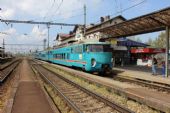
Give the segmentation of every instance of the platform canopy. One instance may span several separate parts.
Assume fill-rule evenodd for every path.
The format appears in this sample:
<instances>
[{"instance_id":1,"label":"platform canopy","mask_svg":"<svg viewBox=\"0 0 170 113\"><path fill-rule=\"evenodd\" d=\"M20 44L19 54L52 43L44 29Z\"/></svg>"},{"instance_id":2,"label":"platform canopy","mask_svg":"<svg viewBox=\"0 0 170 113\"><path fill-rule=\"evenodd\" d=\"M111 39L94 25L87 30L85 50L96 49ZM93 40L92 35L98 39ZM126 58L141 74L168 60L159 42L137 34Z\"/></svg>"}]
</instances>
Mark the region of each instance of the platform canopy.
<instances>
[{"instance_id":1,"label":"platform canopy","mask_svg":"<svg viewBox=\"0 0 170 113\"><path fill-rule=\"evenodd\" d=\"M152 13L135 18L122 22L118 24L105 27L97 29L96 30L91 32L97 32L99 31L105 33L103 34L107 34L111 35L111 38L125 37L135 35L147 33L152 32L164 30L166 26L170 26L170 7L163 9Z\"/></svg>"},{"instance_id":2,"label":"platform canopy","mask_svg":"<svg viewBox=\"0 0 170 113\"><path fill-rule=\"evenodd\" d=\"M118 38L117 45L119 46L123 46L136 47L143 47L150 46L147 44L143 43L132 40L128 39L125 39L121 40L123 39L119 40Z\"/></svg>"}]
</instances>

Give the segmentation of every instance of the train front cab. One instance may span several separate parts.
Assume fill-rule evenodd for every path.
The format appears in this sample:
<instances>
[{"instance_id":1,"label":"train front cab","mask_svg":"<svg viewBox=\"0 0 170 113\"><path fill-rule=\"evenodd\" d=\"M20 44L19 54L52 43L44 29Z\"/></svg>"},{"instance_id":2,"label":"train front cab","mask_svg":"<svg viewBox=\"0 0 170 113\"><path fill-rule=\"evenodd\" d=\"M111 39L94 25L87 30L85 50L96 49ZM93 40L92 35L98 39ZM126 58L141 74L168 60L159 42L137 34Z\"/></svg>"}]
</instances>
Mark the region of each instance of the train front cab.
<instances>
[{"instance_id":1,"label":"train front cab","mask_svg":"<svg viewBox=\"0 0 170 113\"><path fill-rule=\"evenodd\" d=\"M85 51L83 57L84 57L87 63L85 69L86 71L95 72L107 73L111 72L112 68L112 49L110 48L110 44L86 44L84 45Z\"/></svg>"}]
</instances>

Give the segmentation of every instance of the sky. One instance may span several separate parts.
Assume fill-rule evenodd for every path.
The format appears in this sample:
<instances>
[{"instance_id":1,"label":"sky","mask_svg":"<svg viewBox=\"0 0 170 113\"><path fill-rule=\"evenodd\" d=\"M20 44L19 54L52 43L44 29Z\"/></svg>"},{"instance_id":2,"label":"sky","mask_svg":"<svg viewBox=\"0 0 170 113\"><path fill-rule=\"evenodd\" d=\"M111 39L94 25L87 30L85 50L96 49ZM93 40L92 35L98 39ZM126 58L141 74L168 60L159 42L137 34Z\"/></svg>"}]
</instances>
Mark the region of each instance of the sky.
<instances>
[{"instance_id":1,"label":"sky","mask_svg":"<svg viewBox=\"0 0 170 113\"><path fill-rule=\"evenodd\" d=\"M87 11L87 24L95 23L93 24L99 23L100 17L110 15L113 17L120 15L124 16L126 19L130 19L162 9L170 6L170 0L0 0L0 18L3 19L25 20L36 21L54 22L59 23L82 24L84 23L83 16L83 6L86 5ZM0 23L0 46L2 46L2 40L5 39L5 44L28 44L43 45L43 41L47 36L47 25L36 25L24 24L4 23ZM73 30L73 27L63 26L50 26L50 46L55 44L54 40L58 33L69 33L69 31ZM18 46L6 45L6 51L21 52L27 51L33 49L40 49L43 47L37 46L21 46L23 45ZM147 42L148 38L156 38L160 32L155 32L157 33L152 33L136 36L140 38L143 42Z\"/></svg>"}]
</instances>

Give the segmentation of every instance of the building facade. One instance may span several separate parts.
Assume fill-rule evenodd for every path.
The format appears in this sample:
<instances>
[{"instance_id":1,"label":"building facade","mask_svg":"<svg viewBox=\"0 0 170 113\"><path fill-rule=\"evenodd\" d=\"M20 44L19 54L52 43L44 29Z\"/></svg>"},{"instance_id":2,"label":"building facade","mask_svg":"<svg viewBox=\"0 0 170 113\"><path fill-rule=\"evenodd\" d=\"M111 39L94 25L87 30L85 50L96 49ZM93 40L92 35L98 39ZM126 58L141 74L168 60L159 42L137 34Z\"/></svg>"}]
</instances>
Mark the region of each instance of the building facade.
<instances>
[{"instance_id":1,"label":"building facade","mask_svg":"<svg viewBox=\"0 0 170 113\"><path fill-rule=\"evenodd\" d=\"M101 17L100 19L100 23L95 25L93 24L89 24L91 25L86 26L86 32L84 37L84 27L82 26L75 26L75 28L71 32L67 34L61 33L58 34L56 38L57 44L57 45L61 45L66 44L70 42L78 41L91 42L97 42L104 38L104 39L107 38L112 37L110 36L97 31L99 29L113 25L115 25L121 22L126 21L126 19L124 17L120 16L115 17L111 19L110 20L110 16L105 16L107 17ZM98 32L95 32L96 31Z\"/></svg>"}]
</instances>

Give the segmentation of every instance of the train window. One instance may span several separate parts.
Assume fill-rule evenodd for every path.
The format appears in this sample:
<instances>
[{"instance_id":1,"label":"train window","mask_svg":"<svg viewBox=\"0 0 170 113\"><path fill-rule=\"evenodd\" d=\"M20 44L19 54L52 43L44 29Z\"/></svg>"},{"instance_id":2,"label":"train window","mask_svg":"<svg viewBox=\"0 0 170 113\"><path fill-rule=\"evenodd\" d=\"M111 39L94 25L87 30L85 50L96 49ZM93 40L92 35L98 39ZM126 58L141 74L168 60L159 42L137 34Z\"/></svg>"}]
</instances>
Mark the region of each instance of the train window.
<instances>
[{"instance_id":1,"label":"train window","mask_svg":"<svg viewBox=\"0 0 170 113\"><path fill-rule=\"evenodd\" d=\"M82 53L82 46L77 46L73 48L73 53Z\"/></svg>"},{"instance_id":2,"label":"train window","mask_svg":"<svg viewBox=\"0 0 170 113\"><path fill-rule=\"evenodd\" d=\"M45 57L45 54L40 55L43 57Z\"/></svg>"},{"instance_id":3,"label":"train window","mask_svg":"<svg viewBox=\"0 0 170 113\"><path fill-rule=\"evenodd\" d=\"M55 53L54 58L61 59L63 58L63 54L56 54Z\"/></svg>"},{"instance_id":4,"label":"train window","mask_svg":"<svg viewBox=\"0 0 170 113\"><path fill-rule=\"evenodd\" d=\"M73 48L71 48L71 53L73 53Z\"/></svg>"},{"instance_id":5,"label":"train window","mask_svg":"<svg viewBox=\"0 0 170 113\"><path fill-rule=\"evenodd\" d=\"M94 44L92 45L87 45L86 50L88 52L111 52L112 50L110 47L110 45L104 45Z\"/></svg>"},{"instance_id":6,"label":"train window","mask_svg":"<svg viewBox=\"0 0 170 113\"><path fill-rule=\"evenodd\" d=\"M67 54L67 59L71 58L70 57L70 54L68 52Z\"/></svg>"},{"instance_id":7,"label":"train window","mask_svg":"<svg viewBox=\"0 0 170 113\"><path fill-rule=\"evenodd\" d=\"M65 55L66 54L62 53L62 59L65 59Z\"/></svg>"},{"instance_id":8,"label":"train window","mask_svg":"<svg viewBox=\"0 0 170 113\"><path fill-rule=\"evenodd\" d=\"M49 51L49 54L52 54L52 51Z\"/></svg>"}]
</instances>

